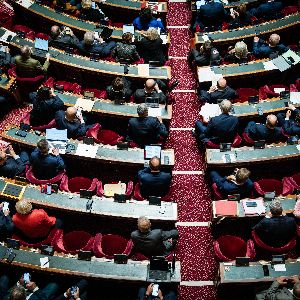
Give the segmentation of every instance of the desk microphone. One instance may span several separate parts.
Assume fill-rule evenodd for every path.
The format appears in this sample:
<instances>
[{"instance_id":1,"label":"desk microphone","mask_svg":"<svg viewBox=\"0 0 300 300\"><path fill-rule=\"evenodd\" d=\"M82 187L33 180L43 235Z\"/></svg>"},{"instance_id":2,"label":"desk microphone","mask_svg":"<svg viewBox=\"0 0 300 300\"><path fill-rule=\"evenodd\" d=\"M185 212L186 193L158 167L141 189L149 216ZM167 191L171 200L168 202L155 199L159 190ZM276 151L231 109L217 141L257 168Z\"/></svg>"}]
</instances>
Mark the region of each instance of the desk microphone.
<instances>
[{"instance_id":1,"label":"desk microphone","mask_svg":"<svg viewBox=\"0 0 300 300\"><path fill-rule=\"evenodd\" d=\"M172 275L176 274L175 273L175 270L176 256L175 252L173 253L172 264Z\"/></svg>"}]
</instances>

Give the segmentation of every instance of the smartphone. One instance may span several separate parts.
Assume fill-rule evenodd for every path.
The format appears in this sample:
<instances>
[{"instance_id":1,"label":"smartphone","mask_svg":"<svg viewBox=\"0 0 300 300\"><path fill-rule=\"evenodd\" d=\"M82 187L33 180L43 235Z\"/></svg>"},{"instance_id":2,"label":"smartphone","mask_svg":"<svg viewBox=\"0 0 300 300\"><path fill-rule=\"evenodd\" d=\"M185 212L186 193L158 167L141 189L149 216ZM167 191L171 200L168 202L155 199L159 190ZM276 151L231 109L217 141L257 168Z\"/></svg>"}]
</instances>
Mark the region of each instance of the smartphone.
<instances>
[{"instance_id":1,"label":"smartphone","mask_svg":"<svg viewBox=\"0 0 300 300\"><path fill-rule=\"evenodd\" d=\"M257 111L259 116L262 116L263 115L263 111L261 107L257 107Z\"/></svg>"},{"instance_id":2,"label":"smartphone","mask_svg":"<svg viewBox=\"0 0 300 300\"><path fill-rule=\"evenodd\" d=\"M285 107L289 107L289 102L287 101L284 102Z\"/></svg>"},{"instance_id":3,"label":"smartphone","mask_svg":"<svg viewBox=\"0 0 300 300\"><path fill-rule=\"evenodd\" d=\"M96 4L93 0L92 4L92 8L95 9L96 9Z\"/></svg>"},{"instance_id":4,"label":"smartphone","mask_svg":"<svg viewBox=\"0 0 300 300\"><path fill-rule=\"evenodd\" d=\"M157 297L158 295L159 285L157 284L155 284L153 285L152 296Z\"/></svg>"},{"instance_id":5,"label":"smartphone","mask_svg":"<svg viewBox=\"0 0 300 300\"><path fill-rule=\"evenodd\" d=\"M231 159L229 154L225 154L225 162L227 163L231 163Z\"/></svg>"},{"instance_id":6,"label":"smartphone","mask_svg":"<svg viewBox=\"0 0 300 300\"><path fill-rule=\"evenodd\" d=\"M49 195L51 195L52 191L52 187L51 184L47 184L46 194Z\"/></svg>"},{"instance_id":7,"label":"smartphone","mask_svg":"<svg viewBox=\"0 0 300 300\"><path fill-rule=\"evenodd\" d=\"M30 274L28 273L24 273L23 275L24 283L26 284L30 282Z\"/></svg>"},{"instance_id":8,"label":"smartphone","mask_svg":"<svg viewBox=\"0 0 300 300\"><path fill-rule=\"evenodd\" d=\"M7 202L3 202L3 206L2 210L5 211L5 210L9 210L9 203Z\"/></svg>"},{"instance_id":9,"label":"smartphone","mask_svg":"<svg viewBox=\"0 0 300 300\"><path fill-rule=\"evenodd\" d=\"M78 117L82 114L82 108L78 108L76 114L77 118Z\"/></svg>"},{"instance_id":10,"label":"smartphone","mask_svg":"<svg viewBox=\"0 0 300 300\"><path fill-rule=\"evenodd\" d=\"M234 9L232 8L230 8L230 14L233 14L234 13Z\"/></svg>"},{"instance_id":11,"label":"smartphone","mask_svg":"<svg viewBox=\"0 0 300 300\"><path fill-rule=\"evenodd\" d=\"M72 286L70 289L71 296L74 296L76 294L77 290L77 286Z\"/></svg>"},{"instance_id":12,"label":"smartphone","mask_svg":"<svg viewBox=\"0 0 300 300\"><path fill-rule=\"evenodd\" d=\"M263 267L264 276L267 277L265 276L269 276L269 269L267 265L263 265L262 267Z\"/></svg>"}]
</instances>

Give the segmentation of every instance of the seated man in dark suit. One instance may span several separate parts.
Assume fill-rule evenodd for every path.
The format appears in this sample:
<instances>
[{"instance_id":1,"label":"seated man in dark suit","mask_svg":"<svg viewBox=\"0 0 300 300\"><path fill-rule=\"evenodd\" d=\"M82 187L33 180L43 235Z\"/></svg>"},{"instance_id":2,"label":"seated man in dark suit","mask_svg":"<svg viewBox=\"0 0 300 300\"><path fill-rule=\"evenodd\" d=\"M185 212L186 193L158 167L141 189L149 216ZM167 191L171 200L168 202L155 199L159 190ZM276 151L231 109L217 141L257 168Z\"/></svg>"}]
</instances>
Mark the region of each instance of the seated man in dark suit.
<instances>
[{"instance_id":1,"label":"seated man in dark suit","mask_svg":"<svg viewBox=\"0 0 300 300\"><path fill-rule=\"evenodd\" d=\"M201 5L201 6L197 14L196 21L193 27L195 31L198 24L202 30L203 29L208 26L215 26L216 30L221 28L222 24L226 19L228 16L223 4L219 2L215 2L214 0L207 0L205 5Z\"/></svg>"},{"instance_id":2,"label":"seated man in dark suit","mask_svg":"<svg viewBox=\"0 0 300 300\"><path fill-rule=\"evenodd\" d=\"M224 177L220 176L218 172L214 171L213 170L210 174L213 184L214 182L217 186L220 192L226 199L228 195L236 194L240 194L241 198L246 198L251 196L253 189L253 183L249 178L250 174L251 174L249 170L245 168L241 168L239 169L235 169L234 174L227 176Z\"/></svg>"},{"instance_id":3,"label":"seated man in dark suit","mask_svg":"<svg viewBox=\"0 0 300 300\"><path fill-rule=\"evenodd\" d=\"M283 215L283 211L282 206L280 200L275 200L269 205L270 213L256 225L253 228L261 240L268 245L274 247L281 247L285 245L296 236L296 223L294 218L289 216Z\"/></svg>"},{"instance_id":4,"label":"seated man in dark suit","mask_svg":"<svg viewBox=\"0 0 300 300\"><path fill-rule=\"evenodd\" d=\"M253 16L255 16L257 18L262 18L267 21L279 18L281 15L281 10L283 7L281 1L267 0L265 2L265 3L260 4L257 8L253 8L250 10L250 14Z\"/></svg>"},{"instance_id":5,"label":"seated man in dark suit","mask_svg":"<svg viewBox=\"0 0 300 300\"><path fill-rule=\"evenodd\" d=\"M147 145L158 143L161 137L165 138L169 135L165 125L163 123L161 117L152 117L148 116L148 107L144 104L140 104L137 109L138 118L130 118L128 125L128 133L127 140L132 141L142 148Z\"/></svg>"},{"instance_id":6,"label":"seated man in dark suit","mask_svg":"<svg viewBox=\"0 0 300 300\"><path fill-rule=\"evenodd\" d=\"M65 299L73 300L71 299L78 300L88 300L87 290L88 286L88 281L84 279L79 280L76 284L72 285L77 287L76 293L75 291L74 297L71 293L71 289L70 288L63 294L55 298L54 300L67 300Z\"/></svg>"},{"instance_id":7,"label":"seated man in dark suit","mask_svg":"<svg viewBox=\"0 0 300 300\"><path fill-rule=\"evenodd\" d=\"M35 300L46 300L53 299L59 290L59 286L55 283L49 283L43 288L38 287L36 283L30 280L27 284L26 282L25 284L23 276L19 279L18 283L13 286L13 287L9 289L9 281L10 281L8 276L4 275L0 279L1 288L2 292L0 290L0 295L3 294L2 300L28 300L26 299Z\"/></svg>"},{"instance_id":8,"label":"seated man in dark suit","mask_svg":"<svg viewBox=\"0 0 300 300\"><path fill-rule=\"evenodd\" d=\"M48 52L46 55L46 60L43 66L41 65L39 61L32 58L31 57L32 52L31 48L27 45L26 45L21 48L21 54L16 56L14 59L16 67L16 72L18 77L25 78L33 78L39 75L45 74L49 66L50 55Z\"/></svg>"},{"instance_id":9,"label":"seated man in dark suit","mask_svg":"<svg viewBox=\"0 0 300 300\"><path fill-rule=\"evenodd\" d=\"M10 50L8 46L7 48L6 46L5 51L0 51L0 77L4 72L7 76L8 74L8 70L10 66L11 60Z\"/></svg>"},{"instance_id":10,"label":"seated man in dark suit","mask_svg":"<svg viewBox=\"0 0 300 300\"><path fill-rule=\"evenodd\" d=\"M0 241L2 241L6 239L7 237L11 236L14 230L14 224L10 215L10 210L8 209L4 209L3 207L3 203L0 203Z\"/></svg>"},{"instance_id":11,"label":"seated man in dark suit","mask_svg":"<svg viewBox=\"0 0 300 300\"><path fill-rule=\"evenodd\" d=\"M146 217L143 216L138 219L138 230L131 233L131 238L133 242L135 251L140 253L148 257L155 256L163 256L161 255L167 256L174 248L179 237L177 229L174 229L169 231L165 231L158 229L151 230L151 224L150 220ZM172 238L172 242L168 241Z\"/></svg>"},{"instance_id":12,"label":"seated man in dark suit","mask_svg":"<svg viewBox=\"0 0 300 300\"><path fill-rule=\"evenodd\" d=\"M51 155L49 152L49 145L46 139L41 139L37 144L37 148L32 152L30 157L30 161L32 168L33 173L36 178L41 180L53 178L66 168L63 160L59 154L59 149L53 149Z\"/></svg>"},{"instance_id":13,"label":"seated man in dark suit","mask_svg":"<svg viewBox=\"0 0 300 300\"><path fill-rule=\"evenodd\" d=\"M300 136L300 110L290 103L287 112L285 113L282 112L277 114L278 124L283 127L282 128L284 132L285 133L291 136L296 136L294 135Z\"/></svg>"},{"instance_id":14,"label":"seated man in dark suit","mask_svg":"<svg viewBox=\"0 0 300 300\"><path fill-rule=\"evenodd\" d=\"M88 129L94 126L95 125L86 125L83 117L81 112L79 113L78 109L75 107L68 107L66 111L62 111L62 110L56 112L55 117L56 125L57 129L67 129L67 134L69 139L70 138L76 139L76 138L85 136Z\"/></svg>"},{"instance_id":15,"label":"seated man in dark suit","mask_svg":"<svg viewBox=\"0 0 300 300\"><path fill-rule=\"evenodd\" d=\"M217 86L211 86L209 90L208 91L202 90L199 91L199 97L200 101L209 103L216 104L218 99L222 99L233 100L237 98L238 96L237 92L233 89L228 86L227 83L226 79L222 78L220 78L217 82Z\"/></svg>"},{"instance_id":16,"label":"seated man in dark suit","mask_svg":"<svg viewBox=\"0 0 300 300\"><path fill-rule=\"evenodd\" d=\"M265 140L266 142L271 143L278 142L283 139L283 136L281 132L281 128L277 126L277 118L275 115L271 114L267 116L266 120L266 124L261 124L253 122L255 121L250 121L246 127L244 131L253 141Z\"/></svg>"},{"instance_id":17,"label":"seated man in dark suit","mask_svg":"<svg viewBox=\"0 0 300 300\"><path fill-rule=\"evenodd\" d=\"M51 27L51 38L48 45L65 50L67 47L76 48L78 47L79 42L78 38L74 35L73 31L68 27L64 27L62 31L59 26L55 25Z\"/></svg>"},{"instance_id":18,"label":"seated man in dark suit","mask_svg":"<svg viewBox=\"0 0 300 300\"><path fill-rule=\"evenodd\" d=\"M222 113L218 116L211 118L206 127L201 121L196 121L195 128L195 132L198 142L202 142L207 143L205 142L211 141L217 144L221 142L232 142L237 134L238 130L238 119L236 116L228 115L232 107L232 103L228 100L223 100L220 104L220 106Z\"/></svg>"},{"instance_id":19,"label":"seated man in dark suit","mask_svg":"<svg viewBox=\"0 0 300 300\"><path fill-rule=\"evenodd\" d=\"M176 294L173 290L166 291L162 291L159 287L158 294L158 296L152 296L153 291L154 283L150 283L147 288L145 287L140 287L138 293L138 299L136 300L175 300L177 299Z\"/></svg>"},{"instance_id":20,"label":"seated man in dark suit","mask_svg":"<svg viewBox=\"0 0 300 300\"><path fill-rule=\"evenodd\" d=\"M167 99L166 97L160 88L158 82L153 79L148 79L145 84L144 87L144 89L137 89L134 94L134 99L135 103L144 103L147 97L159 98L159 103L161 103L165 104Z\"/></svg>"},{"instance_id":21,"label":"seated man in dark suit","mask_svg":"<svg viewBox=\"0 0 300 300\"><path fill-rule=\"evenodd\" d=\"M277 34L272 34L267 42L257 37L254 37L253 48L253 54L259 58L274 58L284 53L290 49L283 44L279 44L280 40L280 36Z\"/></svg>"},{"instance_id":22,"label":"seated man in dark suit","mask_svg":"<svg viewBox=\"0 0 300 300\"><path fill-rule=\"evenodd\" d=\"M131 82L127 79L124 77L117 77L112 81L112 85L108 86L107 86L106 90L107 94L107 98L110 100L116 100L124 99L124 101L129 102L132 94L133 93L131 89Z\"/></svg>"},{"instance_id":23,"label":"seated man in dark suit","mask_svg":"<svg viewBox=\"0 0 300 300\"><path fill-rule=\"evenodd\" d=\"M84 39L78 44L78 48L84 55L88 55L88 56L92 53L97 54L101 57L106 57L110 55L113 48L115 47L116 43L113 41L108 42L108 43L104 41L101 37L97 38L93 32L86 32L84 35Z\"/></svg>"},{"instance_id":24,"label":"seated man in dark suit","mask_svg":"<svg viewBox=\"0 0 300 300\"><path fill-rule=\"evenodd\" d=\"M9 145L7 149L0 149L0 176L11 178L13 178L20 175L25 172L26 166L28 163L29 165L29 159L28 154L24 151L21 152L20 155L17 155L14 150L12 146L13 145Z\"/></svg>"},{"instance_id":25,"label":"seated man in dark suit","mask_svg":"<svg viewBox=\"0 0 300 300\"><path fill-rule=\"evenodd\" d=\"M138 177L140 185L140 189L141 195L145 198L151 196L164 197L168 192L170 187L171 181L171 173L162 172L160 171L161 163L159 158L155 156L151 159L149 163L149 167L139 171L138 173Z\"/></svg>"}]
</instances>

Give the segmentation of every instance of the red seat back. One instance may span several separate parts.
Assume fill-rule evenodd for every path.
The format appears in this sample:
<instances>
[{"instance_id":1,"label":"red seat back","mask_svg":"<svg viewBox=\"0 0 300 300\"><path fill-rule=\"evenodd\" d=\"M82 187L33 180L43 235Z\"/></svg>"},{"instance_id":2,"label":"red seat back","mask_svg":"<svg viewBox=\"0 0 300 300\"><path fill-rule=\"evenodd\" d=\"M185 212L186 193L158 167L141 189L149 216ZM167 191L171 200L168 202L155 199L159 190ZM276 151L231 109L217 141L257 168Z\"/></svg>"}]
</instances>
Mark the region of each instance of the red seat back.
<instances>
[{"instance_id":1,"label":"red seat back","mask_svg":"<svg viewBox=\"0 0 300 300\"><path fill-rule=\"evenodd\" d=\"M238 94L238 99L233 102L237 102L242 103L248 101L249 96L257 96L258 94L258 90L251 88L240 88L236 90Z\"/></svg>"},{"instance_id":2,"label":"red seat back","mask_svg":"<svg viewBox=\"0 0 300 300\"><path fill-rule=\"evenodd\" d=\"M276 196L281 195L282 195L283 191L283 184L281 181L274 179L264 179L254 182L254 186L256 191L261 195L263 195L268 192L273 192L275 191Z\"/></svg>"}]
</instances>

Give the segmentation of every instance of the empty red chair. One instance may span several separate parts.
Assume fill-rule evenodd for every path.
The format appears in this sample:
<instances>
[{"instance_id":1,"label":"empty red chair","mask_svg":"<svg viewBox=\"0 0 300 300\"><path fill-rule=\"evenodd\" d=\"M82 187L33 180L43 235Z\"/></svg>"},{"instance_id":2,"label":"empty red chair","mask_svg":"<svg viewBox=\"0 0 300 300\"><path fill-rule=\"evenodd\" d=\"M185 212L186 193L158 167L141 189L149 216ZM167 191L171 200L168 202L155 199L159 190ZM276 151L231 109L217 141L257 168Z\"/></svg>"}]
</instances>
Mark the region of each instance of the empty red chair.
<instances>
[{"instance_id":1,"label":"empty red chair","mask_svg":"<svg viewBox=\"0 0 300 300\"><path fill-rule=\"evenodd\" d=\"M101 125L100 124L96 124L95 126L87 131L86 136L91 137L93 137L94 141L97 143L112 145L116 145L119 141L120 142L124 140L124 137L119 135L115 132L111 130L109 130L101 129Z\"/></svg>"},{"instance_id":2,"label":"empty red chair","mask_svg":"<svg viewBox=\"0 0 300 300\"><path fill-rule=\"evenodd\" d=\"M242 141L242 138L237 134L232 143L232 147L235 147L233 148L239 147ZM214 149L218 149L220 148L220 144L217 144L211 141L209 141L205 144L206 148Z\"/></svg>"},{"instance_id":3,"label":"empty red chair","mask_svg":"<svg viewBox=\"0 0 300 300\"><path fill-rule=\"evenodd\" d=\"M287 90L288 92L288 87L286 85L278 84L276 85L269 85L271 86L266 85L262 87L259 88L259 99L265 99L269 98L278 97L279 95L279 93L276 93L274 89L277 88L284 88L286 92Z\"/></svg>"},{"instance_id":4,"label":"empty red chair","mask_svg":"<svg viewBox=\"0 0 300 300\"><path fill-rule=\"evenodd\" d=\"M50 232L48 236L48 237L43 240L39 242L33 243L29 243L23 240L16 234L13 235L12 238L18 240L22 246L24 246L32 248L37 248L43 245L52 245L53 242L56 236L59 235L61 230L59 229L53 228Z\"/></svg>"},{"instance_id":5,"label":"empty red chair","mask_svg":"<svg viewBox=\"0 0 300 300\"><path fill-rule=\"evenodd\" d=\"M32 126L32 128L33 130L44 131L47 129L54 128L56 127L56 123L54 118L53 120L48 123L49 124L37 126ZM30 113L28 112L21 118L20 123L22 123L30 125Z\"/></svg>"},{"instance_id":6,"label":"empty red chair","mask_svg":"<svg viewBox=\"0 0 300 300\"><path fill-rule=\"evenodd\" d=\"M48 40L46 41L50 40L50 36L44 33L37 33L36 36L36 38L41 38L39 39Z\"/></svg>"},{"instance_id":7,"label":"empty red chair","mask_svg":"<svg viewBox=\"0 0 300 300\"><path fill-rule=\"evenodd\" d=\"M238 99L233 102L237 102L242 103L248 101L249 96L258 96L258 90L251 88L240 88L235 91L238 93Z\"/></svg>"},{"instance_id":8,"label":"empty red chair","mask_svg":"<svg viewBox=\"0 0 300 300\"><path fill-rule=\"evenodd\" d=\"M22 97L27 98L30 92L36 91L38 88L42 83L44 79L44 75L40 75L32 78L26 78L16 77L17 87Z\"/></svg>"},{"instance_id":9,"label":"empty red chair","mask_svg":"<svg viewBox=\"0 0 300 300\"><path fill-rule=\"evenodd\" d=\"M34 40L35 38L35 32L30 28L26 26L22 25L16 25L13 27L13 31L16 32L20 32L24 33L25 37L29 39Z\"/></svg>"},{"instance_id":10,"label":"empty red chair","mask_svg":"<svg viewBox=\"0 0 300 300\"><path fill-rule=\"evenodd\" d=\"M296 6L288 6L284 7L281 11L284 16L291 15L289 14L297 13L298 11L298 7Z\"/></svg>"},{"instance_id":11,"label":"empty red chair","mask_svg":"<svg viewBox=\"0 0 300 300\"><path fill-rule=\"evenodd\" d=\"M37 179L34 175L32 171L32 167L30 167L26 172L26 178L30 183L38 185L45 184L52 184L57 183L64 179L66 176L65 171L64 171L60 173L54 177L50 179L44 180Z\"/></svg>"},{"instance_id":12,"label":"empty red chair","mask_svg":"<svg viewBox=\"0 0 300 300\"><path fill-rule=\"evenodd\" d=\"M79 84L75 83L73 83L65 81L55 81L53 77L49 77L45 82L44 85L49 87L54 88L54 85L63 86L63 90L69 92L75 93L76 94L80 94L81 92L81 87Z\"/></svg>"},{"instance_id":13,"label":"empty red chair","mask_svg":"<svg viewBox=\"0 0 300 300\"><path fill-rule=\"evenodd\" d=\"M275 192L275 194L276 196L283 195L283 184L281 181L274 179L264 179L254 182L254 187L258 194L262 196L266 193L269 192Z\"/></svg>"},{"instance_id":14,"label":"empty red chair","mask_svg":"<svg viewBox=\"0 0 300 300\"><path fill-rule=\"evenodd\" d=\"M131 239L129 240L126 239L118 235L110 234L103 235L99 232L95 237L93 248L93 251L96 257L104 257L110 259L114 258L114 254L124 254L128 256L129 256L131 252L133 247L133 243Z\"/></svg>"},{"instance_id":15,"label":"empty red chair","mask_svg":"<svg viewBox=\"0 0 300 300\"><path fill-rule=\"evenodd\" d=\"M62 229L60 232L55 238L53 242L53 246L55 250L56 251L65 253L76 254L81 250L84 251L91 251L93 247L94 241L94 237L90 234L88 232L82 231L74 231L67 233L65 233Z\"/></svg>"},{"instance_id":16,"label":"empty red chair","mask_svg":"<svg viewBox=\"0 0 300 300\"><path fill-rule=\"evenodd\" d=\"M252 232L252 236L254 241L257 246L264 250L273 254L281 254L286 253L294 249L296 245L296 237L294 238L285 245L281 247L278 247L278 248L270 246L264 243L260 238L255 231L254 229Z\"/></svg>"},{"instance_id":17,"label":"empty red chair","mask_svg":"<svg viewBox=\"0 0 300 300\"><path fill-rule=\"evenodd\" d=\"M136 261L140 261L149 260L150 258L140 253L136 252L135 254L134 252L131 258L132 260ZM175 252L175 250L172 250L174 251L170 251L172 252L166 256L165 257L166 260L168 261L172 261L173 256Z\"/></svg>"},{"instance_id":18,"label":"empty red chair","mask_svg":"<svg viewBox=\"0 0 300 300\"><path fill-rule=\"evenodd\" d=\"M246 144L250 145L254 145L254 140L251 139L247 133L243 132L242 136Z\"/></svg>"},{"instance_id":19,"label":"empty red chair","mask_svg":"<svg viewBox=\"0 0 300 300\"><path fill-rule=\"evenodd\" d=\"M300 173L297 173L290 177L284 177L283 180L283 189L288 192L285 194L291 194L293 193L295 189L300 189Z\"/></svg>"},{"instance_id":20,"label":"empty red chair","mask_svg":"<svg viewBox=\"0 0 300 300\"><path fill-rule=\"evenodd\" d=\"M126 187L125 195L129 198L130 198L133 191L133 189L134 185L132 181L129 181L126 186ZM104 196L104 190L103 185L101 181L98 181L97 188L97 195L101 197Z\"/></svg>"},{"instance_id":21,"label":"empty red chair","mask_svg":"<svg viewBox=\"0 0 300 300\"><path fill-rule=\"evenodd\" d=\"M236 259L236 257L248 257L252 260L255 258L256 254L254 244L252 240L250 238L246 243L242 238L235 236L229 235L225 235L220 237L215 241L213 242L214 248L215 253L219 260L227 262L228 261L232 261Z\"/></svg>"},{"instance_id":22,"label":"empty red chair","mask_svg":"<svg viewBox=\"0 0 300 300\"><path fill-rule=\"evenodd\" d=\"M133 194L133 198L136 200L143 201L148 200L142 196L140 190L140 184L138 183L137 182L134 188ZM172 201L171 198L171 188L166 195L162 197L161 196L161 201L163 201L167 202Z\"/></svg>"},{"instance_id":23,"label":"empty red chair","mask_svg":"<svg viewBox=\"0 0 300 300\"><path fill-rule=\"evenodd\" d=\"M81 188L82 189L91 191L95 191L96 192L98 181L98 179L97 178L89 179L91 178L80 177L76 177L69 179L66 175L61 182L60 186L60 190L73 193L79 193Z\"/></svg>"}]
</instances>

